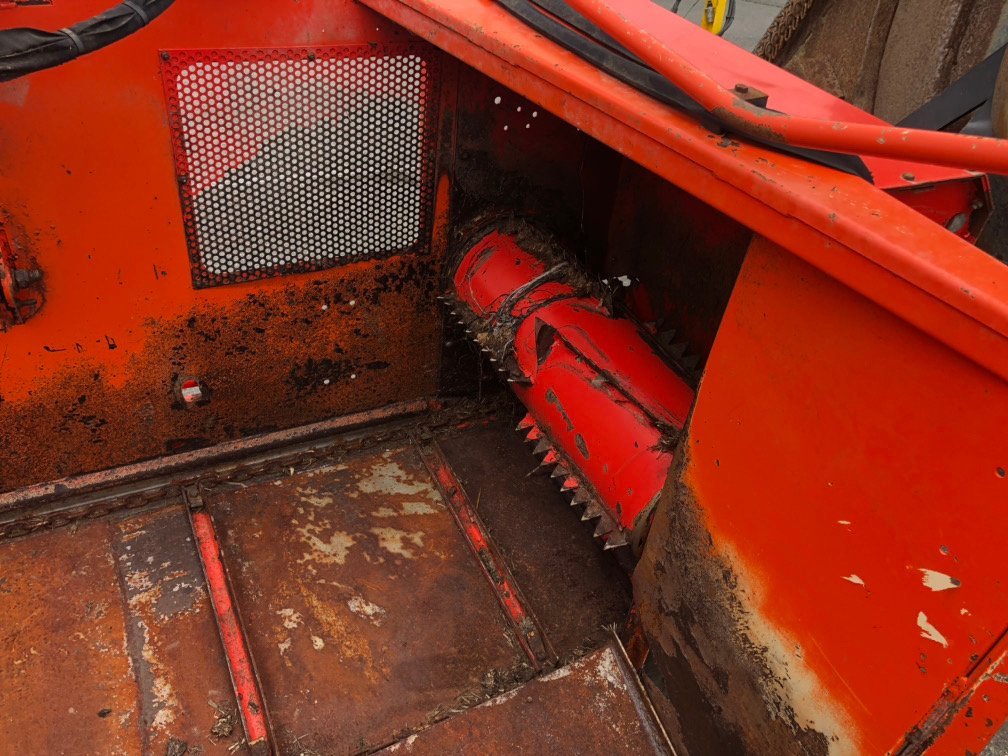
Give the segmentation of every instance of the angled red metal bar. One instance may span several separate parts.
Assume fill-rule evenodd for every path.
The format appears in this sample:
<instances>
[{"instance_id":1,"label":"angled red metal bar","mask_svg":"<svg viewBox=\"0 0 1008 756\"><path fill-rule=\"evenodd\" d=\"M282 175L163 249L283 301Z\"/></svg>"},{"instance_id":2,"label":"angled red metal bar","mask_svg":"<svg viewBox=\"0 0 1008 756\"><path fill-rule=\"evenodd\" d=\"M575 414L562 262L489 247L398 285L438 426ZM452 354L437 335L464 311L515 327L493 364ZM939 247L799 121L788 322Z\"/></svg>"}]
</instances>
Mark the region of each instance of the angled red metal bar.
<instances>
[{"instance_id":1,"label":"angled red metal bar","mask_svg":"<svg viewBox=\"0 0 1008 756\"><path fill-rule=\"evenodd\" d=\"M491 0L360 0L364 4L414 32L731 217L773 241L957 351L1004 378L1008 378L1008 268L862 179L750 144L724 139L680 112L629 87L529 29Z\"/></svg>"},{"instance_id":2,"label":"angled red metal bar","mask_svg":"<svg viewBox=\"0 0 1008 756\"><path fill-rule=\"evenodd\" d=\"M486 530L473 508L468 496L436 441L418 448L421 459L438 486L449 510L452 514L482 571L494 590L498 600L514 631L519 643L537 672L555 665L557 658L530 611L507 565L496 552Z\"/></svg>"},{"instance_id":3,"label":"angled red metal bar","mask_svg":"<svg viewBox=\"0 0 1008 756\"><path fill-rule=\"evenodd\" d=\"M191 524L217 622L249 749L252 754L273 754L265 707L248 645L232 597L230 586L221 555L221 549L211 515L200 505L198 494L187 494ZM192 510L194 504L200 508Z\"/></svg>"},{"instance_id":4,"label":"angled red metal bar","mask_svg":"<svg viewBox=\"0 0 1008 756\"><path fill-rule=\"evenodd\" d=\"M650 23L661 9L648 0L620 0L619 9L606 0L567 0L568 4L630 50L708 110L740 133L756 135L773 142L812 149L901 159L1002 174L1008 173L1008 140L837 120L829 120L775 112L754 106L725 88L657 36Z\"/></svg>"}]
</instances>

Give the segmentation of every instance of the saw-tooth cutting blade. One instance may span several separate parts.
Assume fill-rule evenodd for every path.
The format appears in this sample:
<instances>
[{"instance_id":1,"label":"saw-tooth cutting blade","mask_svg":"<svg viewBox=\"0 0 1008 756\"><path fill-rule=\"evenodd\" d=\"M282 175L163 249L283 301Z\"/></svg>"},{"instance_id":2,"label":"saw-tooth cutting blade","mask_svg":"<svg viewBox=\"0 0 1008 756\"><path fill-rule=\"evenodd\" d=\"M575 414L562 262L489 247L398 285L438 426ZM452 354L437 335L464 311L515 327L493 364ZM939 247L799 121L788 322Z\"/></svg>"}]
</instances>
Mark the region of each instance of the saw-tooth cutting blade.
<instances>
[{"instance_id":1,"label":"saw-tooth cutting blade","mask_svg":"<svg viewBox=\"0 0 1008 756\"><path fill-rule=\"evenodd\" d=\"M610 521L605 517L601 517L597 526L594 532L594 536L600 538L605 536L614 530L614 529Z\"/></svg>"},{"instance_id":2,"label":"saw-tooth cutting blade","mask_svg":"<svg viewBox=\"0 0 1008 756\"><path fill-rule=\"evenodd\" d=\"M577 489L580 485L578 480L572 476L568 476L564 481L561 487L563 491L571 491Z\"/></svg>"},{"instance_id":3,"label":"saw-tooth cutting blade","mask_svg":"<svg viewBox=\"0 0 1008 756\"><path fill-rule=\"evenodd\" d=\"M544 438L538 442L534 449L534 454L545 454L552 450L551 443L546 439Z\"/></svg>"},{"instance_id":4,"label":"saw-tooth cutting blade","mask_svg":"<svg viewBox=\"0 0 1008 756\"><path fill-rule=\"evenodd\" d=\"M582 516L582 521L586 521L600 517L604 514L601 505L597 501L591 500L588 503Z\"/></svg>"},{"instance_id":5,"label":"saw-tooth cutting blade","mask_svg":"<svg viewBox=\"0 0 1008 756\"><path fill-rule=\"evenodd\" d=\"M666 347L670 347L673 345L676 334L677 333L675 329L658 332L658 339L661 344Z\"/></svg>"},{"instance_id":6,"label":"saw-tooth cutting blade","mask_svg":"<svg viewBox=\"0 0 1008 756\"><path fill-rule=\"evenodd\" d=\"M546 454L543 459L542 462L543 465L554 465L560 462L560 458L558 454L557 454L555 450L551 448Z\"/></svg>"},{"instance_id":7,"label":"saw-tooth cutting blade","mask_svg":"<svg viewBox=\"0 0 1008 756\"><path fill-rule=\"evenodd\" d=\"M518 424L516 427L517 432L526 429L536 427L535 421L531 413L527 413Z\"/></svg>"},{"instance_id":8,"label":"saw-tooth cutting blade","mask_svg":"<svg viewBox=\"0 0 1008 756\"><path fill-rule=\"evenodd\" d=\"M584 487L580 487L575 490L573 499L575 503L586 505L593 500L590 493Z\"/></svg>"},{"instance_id":9,"label":"saw-tooth cutting blade","mask_svg":"<svg viewBox=\"0 0 1008 756\"><path fill-rule=\"evenodd\" d=\"M551 474L551 478L558 479L566 479L570 474L566 467L562 464L557 464L552 473Z\"/></svg>"},{"instance_id":10,"label":"saw-tooth cutting blade","mask_svg":"<svg viewBox=\"0 0 1008 756\"><path fill-rule=\"evenodd\" d=\"M687 342L679 342L681 343L670 345L668 348L669 353L676 358L682 358L686 351L688 346Z\"/></svg>"},{"instance_id":11,"label":"saw-tooth cutting blade","mask_svg":"<svg viewBox=\"0 0 1008 756\"><path fill-rule=\"evenodd\" d=\"M625 546L629 543L624 533L620 530L615 530L610 532L604 544L604 550L609 550Z\"/></svg>"},{"instance_id":12,"label":"saw-tooth cutting blade","mask_svg":"<svg viewBox=\"0 0 1008 756\"><path fill-rule=\"evenodd\" d=\"M538 427L534 426L530 428L526 436L526 441L532 443L537 442L543 438L543 433Z\"/></svg>"}]
</instances>

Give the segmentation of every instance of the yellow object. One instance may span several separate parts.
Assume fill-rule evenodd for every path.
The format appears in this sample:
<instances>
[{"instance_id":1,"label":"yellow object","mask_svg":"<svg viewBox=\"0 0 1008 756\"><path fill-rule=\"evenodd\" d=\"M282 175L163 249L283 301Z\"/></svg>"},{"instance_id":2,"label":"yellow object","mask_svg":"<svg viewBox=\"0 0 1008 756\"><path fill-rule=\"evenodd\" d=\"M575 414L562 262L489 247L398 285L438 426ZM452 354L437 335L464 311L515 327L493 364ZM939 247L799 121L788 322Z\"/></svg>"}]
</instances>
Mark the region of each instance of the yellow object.
<instances>
[{"instance_id":1,"label":"yellow object","mask_svg":"<svg viewBox=\"0 0 1008 756\"><path fill-rule=\"evenodd\" d=\"M723 34L727 27L729 6L732 0L705 0L705 6L703 16L701 23L702 28L719 36Z\"/></svg>"}]
</instances>

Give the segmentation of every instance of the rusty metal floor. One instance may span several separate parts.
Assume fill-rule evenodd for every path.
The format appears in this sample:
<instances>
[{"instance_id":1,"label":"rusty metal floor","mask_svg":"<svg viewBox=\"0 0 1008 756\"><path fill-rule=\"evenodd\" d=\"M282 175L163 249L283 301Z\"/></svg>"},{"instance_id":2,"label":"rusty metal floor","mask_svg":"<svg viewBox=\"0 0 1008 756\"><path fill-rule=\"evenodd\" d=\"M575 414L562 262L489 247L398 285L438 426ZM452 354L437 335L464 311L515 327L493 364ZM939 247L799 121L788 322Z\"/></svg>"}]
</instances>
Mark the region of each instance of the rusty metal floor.
<instances>
[{"instance_id":1,"label":"rusty metal floor","mask_svg":"<svg viewBox=\"0 0 1008 756\"><path fill-rule=\"evenodd\" d=\"M400 442L350 454L308 470L217 487L201 500L213 520L229 582L272 728L272 747L281 754L346 754L398 747L408 751L469 752L464 739L484 738L483 750L555 751L570 742L581 752L638 752L662 747L631 672L621 664L605 626L624 622L631 594L624 571L602 551L547 476L527 475L537 462L506 423L482 422L420 445ZM187 511L179 505L49 530L0 544L0 613L4 618L0 652L0 743L14 753L182 753L234 753L244 750L236 700ZM584 705L607 724L586 739Z\"/></svg>"}]
</instances>

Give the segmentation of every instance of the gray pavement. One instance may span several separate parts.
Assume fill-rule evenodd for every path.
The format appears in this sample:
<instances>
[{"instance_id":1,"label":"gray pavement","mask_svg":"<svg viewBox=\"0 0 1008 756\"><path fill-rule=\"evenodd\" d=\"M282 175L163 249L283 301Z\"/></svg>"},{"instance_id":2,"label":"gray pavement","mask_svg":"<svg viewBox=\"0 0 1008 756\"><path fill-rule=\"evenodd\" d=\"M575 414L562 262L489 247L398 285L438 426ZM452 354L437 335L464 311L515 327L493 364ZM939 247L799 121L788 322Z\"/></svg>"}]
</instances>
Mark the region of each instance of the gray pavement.
<instances>
[{"instance_id":1,"label":"gray pavement","mask_svg":"<svg viewBox=\"0 0 1008 756\"><path fill-rule=\"evenodd\" d=\"M786 0L736 0L735 20L725 35L726 39L741 47L751 50L762 36ZM679 9L679 15L699 24L705 4L703 0L682 0ZM673 0L655 0L663 7L670 8L673 4Z\"/></svg>"}]
</instances>

